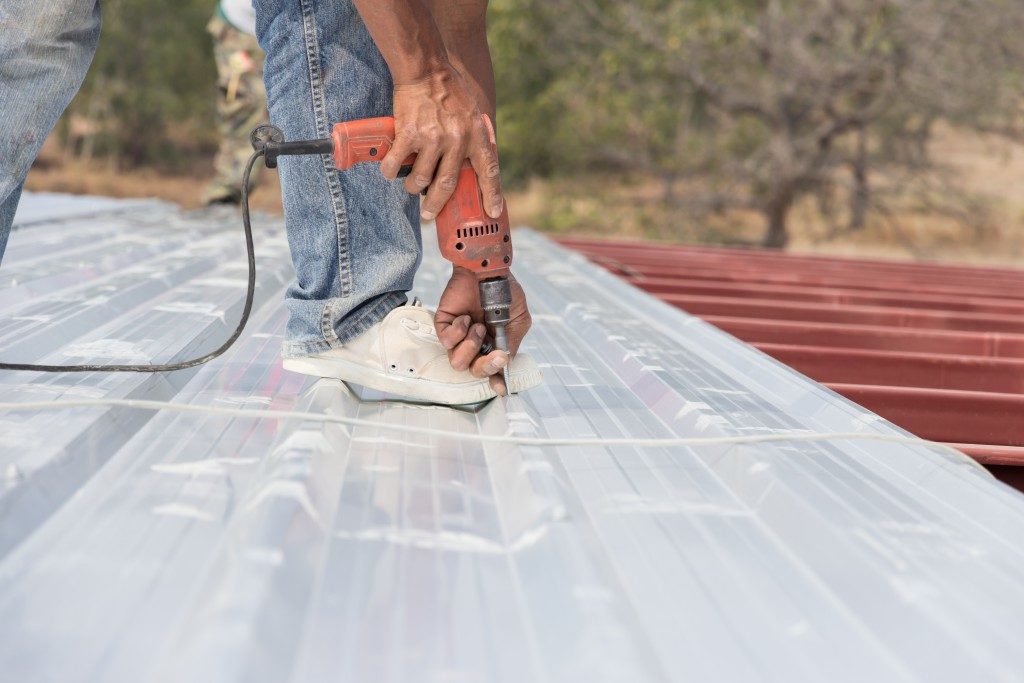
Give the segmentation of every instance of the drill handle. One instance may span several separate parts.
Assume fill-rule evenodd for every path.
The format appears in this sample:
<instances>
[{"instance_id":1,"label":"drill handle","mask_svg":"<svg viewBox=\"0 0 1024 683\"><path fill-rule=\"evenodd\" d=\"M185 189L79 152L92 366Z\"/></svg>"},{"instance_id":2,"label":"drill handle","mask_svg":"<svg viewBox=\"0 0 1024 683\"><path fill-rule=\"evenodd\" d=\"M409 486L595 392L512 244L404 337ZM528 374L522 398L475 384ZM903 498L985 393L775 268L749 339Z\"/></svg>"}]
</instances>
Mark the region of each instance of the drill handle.
<instances>
[{"instance_id":1,"label":"drill handle","mask_svg":"<svg viewBox=\"0 0 1024 683\"><path fill-rule=\"evenodd\" d=\"M358 163L381 161L392 149L395 139L395 125L394 118L389 116L341 122L334 125L332 132L334 147L333 151L336 167L340 170L346 170ZM411 154L402 163L402 176L408 175L415 160L415 154Z\"/></svg>"}]
</instances>

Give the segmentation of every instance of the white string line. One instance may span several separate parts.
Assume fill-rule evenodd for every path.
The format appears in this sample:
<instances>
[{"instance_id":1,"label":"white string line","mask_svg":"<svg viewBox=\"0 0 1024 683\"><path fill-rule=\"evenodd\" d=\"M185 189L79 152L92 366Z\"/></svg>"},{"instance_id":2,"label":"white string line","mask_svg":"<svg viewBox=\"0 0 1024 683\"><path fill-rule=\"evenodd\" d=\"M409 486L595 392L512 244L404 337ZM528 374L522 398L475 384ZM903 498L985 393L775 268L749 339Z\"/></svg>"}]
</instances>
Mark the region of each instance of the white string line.
<instances>
[{"instance_id":1,"label":"white string line","mask_svg":"<svg viewBox=\"0 0 1024 683\"><path fill-rule=\"evenodd\" d=\"M469 441L526 446L623 446L654 447L751 444L774 442L821 442L843 440L873 441L925 447L955 455L989 474L980 463L946 444L919 438L888 434L852 432L796 433L780 433L711 437L661 437L657 438L611 437L574 438L570 437L528 437L508 435L493 435L383 422L359 418L301 411L267 410L205 406L153 400L118 399L79 399L71 400L27 402L0 402L0 412L17 412L79 408L119 407L152 411L166 410L184 413L213 414L250 419L297 419L306 421L368 427Z\"/></svg>"}]
</instances>

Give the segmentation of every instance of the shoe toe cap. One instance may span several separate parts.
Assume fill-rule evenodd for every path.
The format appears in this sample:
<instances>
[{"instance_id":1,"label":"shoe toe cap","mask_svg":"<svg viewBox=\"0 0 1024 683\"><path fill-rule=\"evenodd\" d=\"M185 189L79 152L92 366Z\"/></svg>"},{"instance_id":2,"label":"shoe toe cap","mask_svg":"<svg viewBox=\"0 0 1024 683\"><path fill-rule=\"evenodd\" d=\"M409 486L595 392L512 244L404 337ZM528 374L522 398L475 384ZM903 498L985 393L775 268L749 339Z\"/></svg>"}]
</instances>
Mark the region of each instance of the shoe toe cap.
<instances>
[{"instance_id":1,"label":"shoe toe cap","mask_svg":"<svg viewBox=\"0 0 1024 683\"><path fill-rule=\"evenodd\" d=\"M513 358L508 370L508 378L510 393L518 393L534 387L541 383L543 379L543 375L536 361L529 354L518 354Z\"/></svg>"}]
</instances>

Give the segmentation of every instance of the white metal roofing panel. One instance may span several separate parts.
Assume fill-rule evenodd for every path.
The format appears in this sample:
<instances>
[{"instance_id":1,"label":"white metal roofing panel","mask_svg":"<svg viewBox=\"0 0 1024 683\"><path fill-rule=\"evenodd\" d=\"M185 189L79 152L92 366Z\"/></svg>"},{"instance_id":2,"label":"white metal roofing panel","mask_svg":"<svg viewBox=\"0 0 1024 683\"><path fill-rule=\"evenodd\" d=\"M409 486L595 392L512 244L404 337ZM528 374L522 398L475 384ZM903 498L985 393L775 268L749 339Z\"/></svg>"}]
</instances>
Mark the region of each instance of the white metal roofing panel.
<instances>
[{"instance_id":1,"label":"white metal roofing panel","mask_svg":"<svg viewBox=\"0 0 1024 683\"><path fill-rule=\"evenodd\" d=\"M263 419L116 408L0 413L0 671L11 680L124 681L358 681L1019 680L1024 673L1024 498L960 457L912 445L852 440L699 446L514 446L389 430L390 423L477 434L555 437L657 437L839 432L902 434L897 428L704 323L641 293L533 232L516 231L517 269L536 316L526 347L547 373L541 388L470 411L359 399L340 383L283 372L278 354L286 316L279 303L291 269L279 221L259 217L257 307L247 332L228 354L198 369L162 375L0 374L2 400L138 398L255 410L297 410L370 419L377 425L348 426L297 419ZM65 217L17 231L0 274L0 358L17 361L172 360L213 349L230 330L241 306L245 269L237 217L227 210L185 215L160 204L141 212ZM447 267L432 249L417 280L417 292L428 304L438 296Z\"/></svg>"},{"instance_id":2,"label":"white metal roofing panel","mask_svg":"<svg viewBox=\"0 0 1024 683\"><path fill-rule=\"evenodd\" d=\"M20 202L14 218L14 226L25 226L33 223L53 221L67 218L76 219L95 214L130 211L142 211L151 206L159 205L158 200L137 199L129 200L45 192L26 193L24 201Z\"/></svg>"}]
</instances>

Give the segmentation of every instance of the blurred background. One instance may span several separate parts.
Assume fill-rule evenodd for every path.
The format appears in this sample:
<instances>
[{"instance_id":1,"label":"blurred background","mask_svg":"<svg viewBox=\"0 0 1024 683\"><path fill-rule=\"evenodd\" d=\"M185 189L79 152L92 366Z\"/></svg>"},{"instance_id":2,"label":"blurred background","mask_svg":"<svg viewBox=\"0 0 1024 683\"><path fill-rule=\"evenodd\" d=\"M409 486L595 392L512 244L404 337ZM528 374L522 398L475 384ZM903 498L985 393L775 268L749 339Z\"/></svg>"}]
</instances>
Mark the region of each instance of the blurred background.
<instances>
[{"instance_id":1,"label":"blurred background","mask_svg":"<svg viewBox=\"0 0 1024 683\"><path fill-rule=\"evenodd\" d=\"M513 222L553 232L631 237L687 243L752 244L803 251L1008 262L1024 260L1024 3L1009 0L491 0L490 30L499 94L499 139ZM28 189L121 196L159 196L196 208L213 178L219 136L216 122L218 78L209 24L215 0L105 0L102 42L85 85L59 124L29 177ZM275 175L265 173L265 187L255 194L256 207L280 211Z\"/></svg>"}]
</instances>

